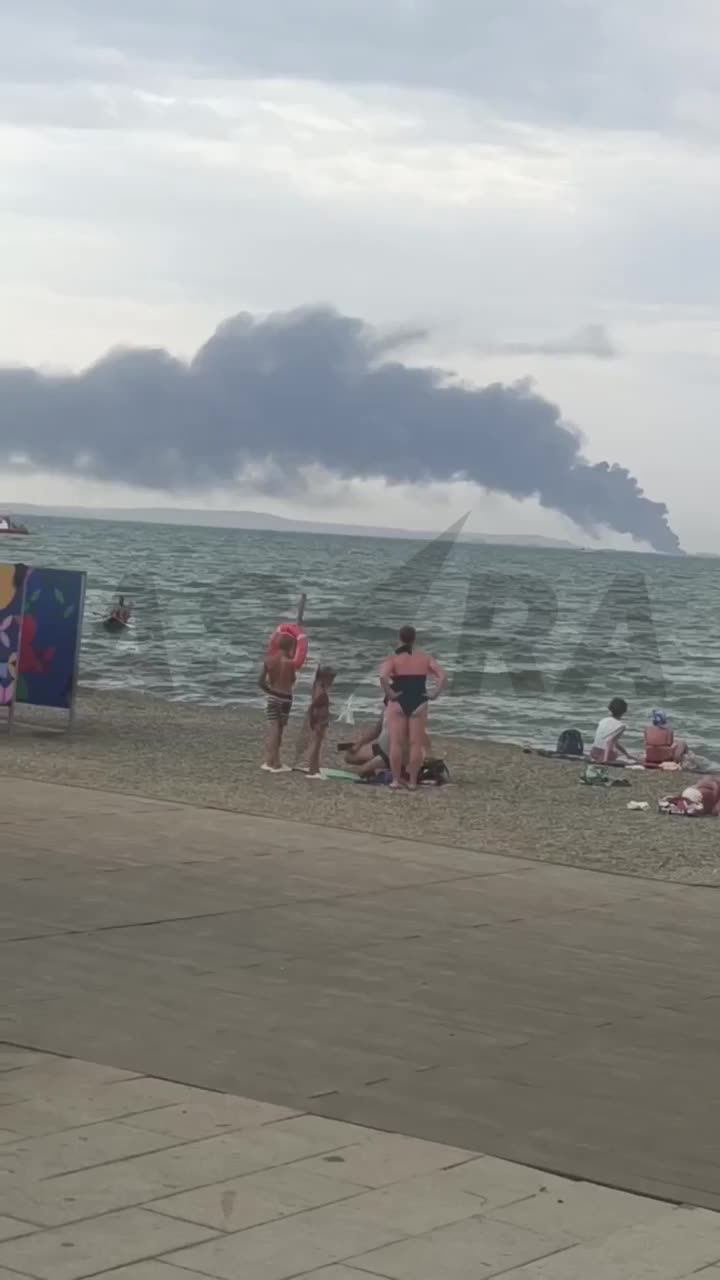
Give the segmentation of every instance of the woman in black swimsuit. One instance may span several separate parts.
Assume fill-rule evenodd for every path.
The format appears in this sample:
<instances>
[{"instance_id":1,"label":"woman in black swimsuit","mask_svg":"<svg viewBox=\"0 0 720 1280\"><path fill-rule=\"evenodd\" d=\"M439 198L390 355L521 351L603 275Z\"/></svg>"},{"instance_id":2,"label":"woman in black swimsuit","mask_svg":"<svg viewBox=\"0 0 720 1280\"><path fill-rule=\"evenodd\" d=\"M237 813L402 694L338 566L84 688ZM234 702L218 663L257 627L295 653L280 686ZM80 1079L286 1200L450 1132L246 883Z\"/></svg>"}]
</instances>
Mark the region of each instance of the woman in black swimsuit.
<instances>
[{"instance_id":1,"label":"woman in black swimsuit","mask_svg":"<svg viewBox=\"0 0 720 1280\"><path fill-rule=\"evenodd\" d=\"M428 702L437 698L445 688L448 676L432 656L415 648L416 634L414 627L404 626L399 633L400 644L393 655L383 662L379 681L388 700L387 716L390 733L390 759L393 776L392 788L399 789L403 784L402 775L404 759L408 759L408 785L411 790L416 788L418 775L423 762L427 732ZM434 677L436 684L433 692L428 692L428 676Z\"/></svg>"}]
</instances>

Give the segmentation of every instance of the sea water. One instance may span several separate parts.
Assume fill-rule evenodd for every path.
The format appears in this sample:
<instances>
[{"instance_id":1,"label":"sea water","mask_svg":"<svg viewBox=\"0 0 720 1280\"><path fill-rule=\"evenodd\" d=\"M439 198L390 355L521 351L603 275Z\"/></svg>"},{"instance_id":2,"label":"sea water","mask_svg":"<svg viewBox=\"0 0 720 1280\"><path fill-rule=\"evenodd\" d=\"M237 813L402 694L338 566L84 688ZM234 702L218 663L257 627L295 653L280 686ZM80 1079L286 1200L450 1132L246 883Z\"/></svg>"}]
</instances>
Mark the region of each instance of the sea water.
<instances>
[{"instance_id":1,"label":"sea water","mask_svg":"<svg viewBox=\"0 0 720 1280\"><path fill-rule=\"evenodd\" d=\"M163 698L206 704L258 704L257 674L268 637L279 621L294 619L299 593L307 592L305 623L311 654L297 690L301 702L317 660L337 666L334 707L359 717L378 708L378 663L392 650L397 628L408 621L417 627L422 645L436 655L450 673L449 693L431 709L432 727L448 733L551 746L564 727L579 727L587 737L611 696L624 696L630 705L629 723L639 727L654 705L668 709L678 730L706 755L720 756L720 564L711 558L671 558L638 554L537 549L466 543L265 532L140 523L34 518L32 538L0 545L0 558L86 570L88 585L80 674L87 687L147 692ZM131 597L135 606L133 631L119 637L107 634L99 624L114 592Z\"/></svg>"}]
</instances>

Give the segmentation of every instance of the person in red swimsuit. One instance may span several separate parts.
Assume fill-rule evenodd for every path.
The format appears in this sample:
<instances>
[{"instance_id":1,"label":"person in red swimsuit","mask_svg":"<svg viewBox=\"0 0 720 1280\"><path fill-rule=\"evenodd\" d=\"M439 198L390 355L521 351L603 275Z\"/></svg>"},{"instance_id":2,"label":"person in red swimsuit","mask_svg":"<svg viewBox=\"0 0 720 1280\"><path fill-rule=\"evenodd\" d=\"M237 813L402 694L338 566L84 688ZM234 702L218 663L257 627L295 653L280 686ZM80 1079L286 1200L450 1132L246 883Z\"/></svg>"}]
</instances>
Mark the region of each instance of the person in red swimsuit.
<instances>
[{"instance_id":1,"label":"person in red swimsuit","mask_svg":"<svg viewBox=\"0 0 720 1280\"><path fill-rule=\"evenodd\" d=\"M682 764L689 751L688 743L683 740L676 739L672 728L665 712L657 709L652 712L652 722L644 729L644 761L646 765L658 766L664 763L675 763Z\"/></svg>"}]
</instances>

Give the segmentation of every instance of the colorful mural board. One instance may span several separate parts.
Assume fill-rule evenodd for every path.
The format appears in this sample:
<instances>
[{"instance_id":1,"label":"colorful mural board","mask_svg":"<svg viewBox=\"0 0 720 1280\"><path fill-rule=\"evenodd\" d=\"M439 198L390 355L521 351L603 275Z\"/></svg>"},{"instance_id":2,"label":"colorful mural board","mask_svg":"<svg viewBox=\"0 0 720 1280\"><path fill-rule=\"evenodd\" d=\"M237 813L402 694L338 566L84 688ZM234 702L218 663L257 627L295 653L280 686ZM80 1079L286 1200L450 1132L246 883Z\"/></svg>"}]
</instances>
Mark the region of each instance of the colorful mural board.
<instances>
[{"instance_id":1,"label":"colorful mural board","mask_svg":"<svg viewBox=\"0 0 720 1280\"><path fill-rule=\"evenodd\" d=\"M0 705L26 704L71 711L77 678L85 589L85 574L77 571L16 565L0 565Z\"/></svg>"},{"instance_id":2,"label":"colorful mural board","mask_svg":"<svg viewBox=\"0 0 720 1280\"><path fill-rule=\"evenodd\" d=\"M23 588L26 571L24 566L1 563L0 568L0 708L9 709L14 701L20 638L20 620L22 612Z\"/></svg>"}]
</instances>

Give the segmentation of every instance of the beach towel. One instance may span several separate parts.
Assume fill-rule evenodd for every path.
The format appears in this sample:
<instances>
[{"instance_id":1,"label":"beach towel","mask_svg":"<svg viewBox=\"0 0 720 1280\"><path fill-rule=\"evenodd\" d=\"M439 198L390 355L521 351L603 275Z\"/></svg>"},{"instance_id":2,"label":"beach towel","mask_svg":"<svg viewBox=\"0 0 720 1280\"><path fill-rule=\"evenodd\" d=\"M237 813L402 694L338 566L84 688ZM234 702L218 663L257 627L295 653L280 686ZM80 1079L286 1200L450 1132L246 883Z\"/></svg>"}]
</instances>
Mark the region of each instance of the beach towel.
<instances>
[{"instance_id":1,"label":"beach towel","mask_svg":"<svg viewBox=\"0 0 720 1280\"><path fill-rule=\"evenodd\" d=\"M658 812L666 816L701 817L706 815L703 802L697 803L692 801L683 796L673 796L663 798L658 801Z\"/></svg>"}]
</instances>

